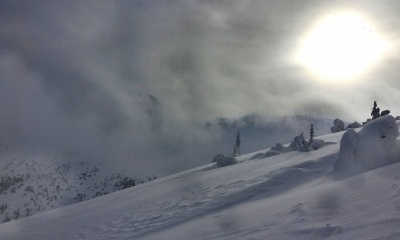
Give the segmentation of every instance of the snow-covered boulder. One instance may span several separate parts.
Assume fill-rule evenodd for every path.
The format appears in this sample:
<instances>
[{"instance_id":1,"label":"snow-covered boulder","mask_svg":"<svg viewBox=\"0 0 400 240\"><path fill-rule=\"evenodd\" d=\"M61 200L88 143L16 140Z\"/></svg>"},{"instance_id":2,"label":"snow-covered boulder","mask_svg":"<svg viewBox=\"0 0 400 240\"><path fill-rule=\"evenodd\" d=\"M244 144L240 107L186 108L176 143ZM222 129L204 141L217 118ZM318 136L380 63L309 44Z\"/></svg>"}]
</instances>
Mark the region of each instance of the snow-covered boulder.
<instances>
[{"instance_id":1,"label":"snow-covered boulder","mask_svg":"<svg viewBox=\"0 0 400 240\"><path fill-rule=\"evenodd\" d=\"M293 141L291 142L290 147L293 151L304 151L307 147L308 149L308 143L305 139L303 133L299 134L301 135L295 137Z\"/></svg>"},{"instance_id":2,"label":"snow-covered boulder","mask_svg":"<svg viewBox=\"0 0 400 240\"><path fill-rule=\"evenodd\" d=\"M236 158L232 157L225 157L217 160L217 164L222 167L233 165L238 163L238 160Z\"/></svg>"},{"instance_id":3,"label":"snow-covered boulder","mask_svg":"<svg viewBox=\"0 0 400 240\"><path fill-rule=\"evenodd\" d=\"M251 160L263 158L265 158L265 153L258 153L256 154L249 159Z\"/></svg>"},{"instance_id":4,"label":"snow-covered boulder","mask_svg":"<svg viewBox=\"0 0 400 240\"><path fill-rule=\"evenodd\" d=\"M385 110L381 111L381 116L389 115L390 114L390 110Z\"/></svg>"},{"instance_id":5,"label":"snow-covered boulder","mask_svg":"<svg viewBox=\"0 0 400 240\"><path fill-rule=\"evenodd\" d=\"M398 162L400 161L400 149L396 139L399 135L398 129L394 117L390 115L386 115L366 124L360 132L356 133L353 129L349 129L343 136L340 143L340 148L337 159L334 165L334 169L347 169L370 170Z\"/></svg>"},{"instance_id":6,"label":"snow-covered boulder","mask_svg":"<svg viewBox=\"0 0 400 240\"><path fill-rule=\"evenodd\" d=\"M365 125L363 129L357 134L358 138L357 148L357 152L355 157L355 161L359 163L368 169L373 169L394 163L399 161L399 147L397 144L396 138L399 136L398 128L395 119L390 115L386 115L375 120Z\"/></svg>"},{"instance_id":7,"label":"snow-covered boulder","mask_svg":"<svg viewBox=\"0 0 400 240\"><path fill-rule=\"evenodd\" d=\"M275 151L283 153L293 151L292 147L286 147L282 145L284 144L278 143L273 147L270 149L273 151Z\"/></svg>"},{"instance_id":8,"label":"snow-covered boulder","mask_svg":"<svg viewBox=\"0 0 400 240\"><path fill-rule=\"evenodd\" d=\"M311 148L315 150L319 149L325 146L326 144L324 140L320 139L314 139L311 143Z\"/></svg>"},{"instance_id":9,"label":"snow-covered boulder","mask_svg":"<svg viewBox=\"0 0 400 240\"><path fill-rule=\"evenodd\" d=\"M364 125L372 121L372 120L373 119L369 118L365 121L367 122L362 122L362 125Z\"/></svg>"},{"instance_id":10,"label":"snow-covered boulder","mask_svg":"<svg viewBox=\"0 0 400 240\"><path fill-rule=\"evenodd\" d=\"M331 132L334 133L342 131L345 129L345 125L343 121L339 119L335 119L333 123L335 124L333 125L335 126L331 127Z\"/></svg>"},{"instance_id":11,"label":"snow-covered boulder","mask_svg":"<svg viewBox=\"0 0 400 240\"><path fill-rule=\"evenodd\" d=\"M277 143L274 147L271 148L271 150L279 151L283 151L282 150L284 147L281 143Z\"/></svg>"},{"instance_id":12,"label":"snow-covered boulder","mask_svg":"<svg viewBox=\"0 0 400 240\"><path fill-rule=\"evenodd\" d=\"M213 162L218 162L219 159L221 159L225 158L225 155L223 154L218 154L214 156L212 162L215 163Z\"/></svg>"},{"instance_id":13,"label":"snow-covered boulder","mask_svg":"<svg viewBox=\"0 0 400 240\"><path fill-rule=\"evenodd\" d=\"M362 124L358 123L359 122L355 122L350 124L345 128L347 129L354 128L358 128L362 127Z\"/></svg>"},{"instance_id":14,"label":"snow-covered boulder","mask_svg":"<svg viewBox=\"0 0 400 240\"><path fill-rule=\"evenodd\" d=\"M273 149L270 150L265 153L265 157L269 157L278 155L282 153L283 152L272 150Z\"/></svg>"}]
</instances>

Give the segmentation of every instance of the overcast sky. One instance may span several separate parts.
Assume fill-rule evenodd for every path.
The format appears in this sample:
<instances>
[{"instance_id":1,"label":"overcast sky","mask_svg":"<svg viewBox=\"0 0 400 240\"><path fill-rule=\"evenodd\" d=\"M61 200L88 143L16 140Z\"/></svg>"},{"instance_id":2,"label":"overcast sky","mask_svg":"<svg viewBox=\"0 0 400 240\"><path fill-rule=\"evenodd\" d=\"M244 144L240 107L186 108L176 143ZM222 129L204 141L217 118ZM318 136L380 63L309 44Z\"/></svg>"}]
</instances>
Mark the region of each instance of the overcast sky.
<instances>
[{"instance_id":1,"label":"overcast sky","mask_svg":"<svg viewBox=\"0 0 400 240\"><path fill-rule=\"evenodd\" d=\"M400 115L400 57L398 48L400 25L400 1L327 1L205 0L59 1L29 1L1 0L0 8L0 149L69 150L81 151L90 158L139 162L156 160L169 152L180 151L180 144L194 144L198 141L206 141L209 136L202 133L204 123L217 117L237 117L254 112L269 115L306 114L329 117L339 117L347 121L364 121L369 115L373 101L377 100L381 109L390 109L395 116ZM309 71L293 63L293 56L302 37L320 17L344 9L356 10L366 16L393 47L378 64L357 81L346 81L335 84L325 84L323 80L310 77Z\"/></svg>"}]
</instances>

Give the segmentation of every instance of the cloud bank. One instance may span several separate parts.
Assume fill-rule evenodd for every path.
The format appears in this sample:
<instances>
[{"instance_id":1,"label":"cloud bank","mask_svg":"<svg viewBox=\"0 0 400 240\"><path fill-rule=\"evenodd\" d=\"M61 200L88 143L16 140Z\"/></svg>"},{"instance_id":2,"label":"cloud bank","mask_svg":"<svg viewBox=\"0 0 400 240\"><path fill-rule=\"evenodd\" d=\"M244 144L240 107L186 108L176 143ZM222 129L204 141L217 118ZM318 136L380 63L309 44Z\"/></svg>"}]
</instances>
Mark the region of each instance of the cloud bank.
<instances>
[{"instance_id":1,"label":"cloud bank","mask_svg":"<svg viewBox=\"0 0 400 240\"><path fill-rule=\"evenodd\" d=\"M84 1L7 1L0 2L0 103L0 144L2 151L25 149L74 151L83 152L88 159L101 159L132 167L134 172L151 171L156 163L162 172L172 172L182 161L182 156L212 138L218 138L218 132L205 132L203 127L206 122L219 117L236 117L256 112L269 116L295 114L313 115L362 121L367 117L373 101L377 100L382 109L391 109L394 114L400 110L396 103L400 100L400 84L397 80L399 55L388 55L387 60L368 73L361 82L330 86L312 80L304 70L293 64L291 59L301 36L320 15L341 8L356 8L370 16L393 43L397 43L400 4L394 1L375 2L371 1L338 1L334 5L319 1L211 1L204 0L180 1L122 1L114 2Z\"/></svg>"}]
</instances>

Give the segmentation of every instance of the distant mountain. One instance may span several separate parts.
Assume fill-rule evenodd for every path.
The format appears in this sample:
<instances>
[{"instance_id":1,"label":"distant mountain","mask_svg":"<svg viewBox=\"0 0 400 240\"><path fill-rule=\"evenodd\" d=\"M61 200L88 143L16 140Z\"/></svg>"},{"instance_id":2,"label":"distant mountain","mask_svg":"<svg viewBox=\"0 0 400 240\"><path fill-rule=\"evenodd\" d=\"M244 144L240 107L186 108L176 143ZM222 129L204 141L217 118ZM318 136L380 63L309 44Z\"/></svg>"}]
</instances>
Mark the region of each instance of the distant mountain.
<instances>
[{"instance_id":1,"label":"distant mountain","mask_svg":"<svg viewBox=\"0 0 400 240\"><path fill-rule=\"evenodd\" d=\"M319 239L341 240L346 239L400 239L399 221L400 211L400 147L398 139L400 122L396 123L391 115L373 121L362 128L325 135L314 139L332 143L306 151L291 151L272 156L264 155L254 160L253 155L260 153L265 153L265 149L236 157L237 164L221 167L215 163L211 163L158 179L154 181L83 202L41 213L27 218L0 224L0 235L3 239L12 240L28 239L32 240L83 239L139 239L144 240L163 239L167 240L184 239L288 239L292 240Z\"/></svg>"},{"instance_id":2,"label":"distant mountain","mask_svg":"<svg viewBox=\"0 0 400 240\"><path fill-rule=\"evenodd\" d=\"M111 172L111 170L106 168L103 162L91 162L85 161L82 157L77 154L69 152L44 156L40 156L33 154L25 154L21 156L11 156L11 158L2 162L0 178L0 222L4 222L32 215L41 212L86 200L113 192L124 188L128 185L130 186L137 185L150 180L153 180L154 176L149 176L144 179L131 176L126 172Z\"/></svg>"},{"instance_id":3,"label":"distant mountain","mask_svg":"<svg viewBox=\"0 0 400 240\"><path fill-rule=\"evenodd\" d=\"M31 215L52 209L86 200L119 190L125 184L132 179L136 184L153 179L153 177L140 176L145 179L136 178L126 171L111 170L102 162L87 161L82 155L72 152L44 154L25 154L2 156L0 168L0 222L3 222ZM237 119L219 118L207 123L204 127L205 132L218 132L217 136L209 141L200 143L192 149L182 154L176 159L163 159L174 161L177 166L176 171L181 171L198 166L210 163L214 155L221 153L231 156L237 131L240 131L242 143L241 150L242 154L272 147L278 142L287 143L302 132L307 138L310 126L314 124L316 136L328 134L333 121L329 119L305 116L266 117L258 114L250 114ZM153 124L154 129L159 128L158 98L145 94L140 96L142 100L142 105L154 120ZM117 187L116 183L121 183Z\"/></svg>"}]
</instances>

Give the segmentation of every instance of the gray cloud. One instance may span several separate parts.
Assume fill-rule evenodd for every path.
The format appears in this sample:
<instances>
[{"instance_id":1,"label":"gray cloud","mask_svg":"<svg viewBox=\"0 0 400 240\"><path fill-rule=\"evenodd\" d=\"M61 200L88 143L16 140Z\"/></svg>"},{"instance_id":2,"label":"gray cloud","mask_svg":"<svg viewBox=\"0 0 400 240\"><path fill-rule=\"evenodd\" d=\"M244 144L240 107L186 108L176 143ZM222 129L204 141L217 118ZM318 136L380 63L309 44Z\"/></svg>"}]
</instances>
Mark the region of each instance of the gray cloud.
<instances>
[{"instance_id":1,"label":"gray cloud","mask_svg":"<svg viewBox=\"0 0 400 240\"><path fill-rule=\"evenodd\" d=\"M291 63L291 58L299 38L319 15L345 7L357 8L369 15L395 44L398 40L398 12L400 5L395 1L382 1L378 4L374 1L339 1L329 4L324 1L164 1L122 1L114 2L84 1L5 1L0 2L0 92L1 108L0 115L1 129L0 144L9 148L31 148L45 151L53 149L81 151L91 159L102 159L135 166L131 171L153 171L154 164L160 164L160 171L173 172L189 153L212 138L218 138L218 133L204 132L203 125L216 117L236 117L255 112L270 115L303 114L338 117L361 121L368 116L372 101L376 99L383 109L389 108L395 113L400 110L396 103L400 100L397 63L400 57L395 54L365 77L362 83L328 87L311 80L304 71Z\"/></svg>"}]
</instances>

